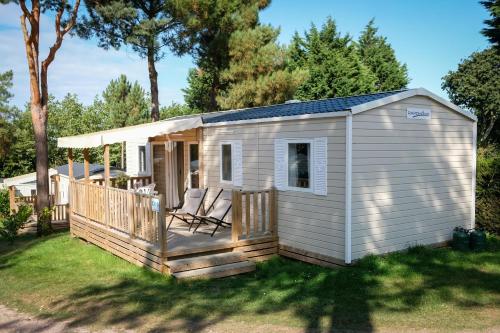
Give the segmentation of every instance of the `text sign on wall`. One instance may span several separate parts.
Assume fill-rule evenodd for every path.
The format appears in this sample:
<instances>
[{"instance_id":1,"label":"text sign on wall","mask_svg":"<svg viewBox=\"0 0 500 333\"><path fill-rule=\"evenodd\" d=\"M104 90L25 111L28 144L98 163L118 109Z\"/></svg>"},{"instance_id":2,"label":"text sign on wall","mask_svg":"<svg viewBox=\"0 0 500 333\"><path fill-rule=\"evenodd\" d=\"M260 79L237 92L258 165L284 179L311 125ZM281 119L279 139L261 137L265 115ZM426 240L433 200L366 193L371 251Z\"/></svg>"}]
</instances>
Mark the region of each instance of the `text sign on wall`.
<instances>
[{"instance_id":1,"label":"text sign on wall","mask_svg":"<svg viewBox=\"0 0 500 333\"><path fill-rule=\"evenodd\" d=\"M157 212L161 211L160 210L160 200L156 198L152 198L151 201L151 205L152 211Z\"/></svg>"},{"instance_id":2,"label":"text sign on wall","mask_svg":"<svg viewBox=\"0 0 500 333\"><path fill-rule=\"evenodd\" d=\"M431 118L431 110L429 109L411 108L407 108L407 119L424 120L432 119Z\"/></svg>"}]
</instances>

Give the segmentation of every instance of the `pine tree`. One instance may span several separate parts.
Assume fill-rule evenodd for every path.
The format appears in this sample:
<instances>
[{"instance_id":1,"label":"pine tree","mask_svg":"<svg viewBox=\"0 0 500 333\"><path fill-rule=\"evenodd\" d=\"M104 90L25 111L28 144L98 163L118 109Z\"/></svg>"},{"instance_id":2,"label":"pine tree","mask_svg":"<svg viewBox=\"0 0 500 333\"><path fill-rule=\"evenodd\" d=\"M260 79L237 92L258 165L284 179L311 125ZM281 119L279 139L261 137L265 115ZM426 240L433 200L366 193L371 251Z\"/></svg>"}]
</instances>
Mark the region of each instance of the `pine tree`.
<instances>
[{"instance_id":1,"label":"pine tree","mask_svg":"<svg viewBox=\"0 0 500 333\"><path fill-rule=\"evenodd\" d=\"M305 100L336 97L370 92L374 90L376 79L367 66L363 64L355 47L352 43L349 35L342 36L337 30L336 24L332 18L329 18L319 31L313 23L302 39L296 33L289 48L290 63L289 69L302 68L308 70L308 79L299 86L295 94L295 98Z\"/></svg>"},{"instance_id":2,"label":"pine tree","mask_svg":"<svg viewBox=\"0 0 500 333\"><path fill-rule=\"evenodd\" d=\"M237 31L232 34L229 45L229 53L230 59L229 68L221 73L222 80L228 84L227 89L218 96L217 100L222 109L240 108L267 105L281 103L292 97L297 87L305 78L304 71L299 69L291 71L286 69L287 60L286 50L276 43L280 31L266 24L252 29Z\"/></svg>"},{"instance_id":3,"label":"pine tree","mask_svg":"<svg viewBox=\"0 0 500 333\"><path fill-rule=\"evenodd\" d=\"M486 27L480 32L488 38L489 42L493 44L497 49L497 51L500 51L500 0L487 0L479 2L490 12L491 19L484 20Z\"/></svg>"},{"instance_id":4,"label":"pine tree","mask_svg":"<svg viewBox=\"0 0 500 333\"><path fill-rule=\"evenodd\" d=\"M384 37L377 35L378 28L374 24L373 18L365 28L358 40L359 52L361 58L363 62L372 72L376 77L376 81L375 86L377 91L397 90L406 87L409 81L406 65L399 62L396 57L394 51L391 46Z\"/></svg>"},{"instance_id":5,"label":"pine tree","mask_svg":"<svg viewBox=\"0 0 500 333\"><path fill-rule=\"evenodd\" d=\"M213 77L209 72L204 71L200 69L190 69L188 73L187 82L188 86L182 90L184 94L184 99L189 108L195 109L199 112L203 112L209 109L209 106L211 102L210 93L212 85Z\"/></svg>"},{"instance_id":6,"label":"pine tree","mask_svg":"<svg viewBox=\"0 0 500 333\"><path fill-rule=\"evenodd\" d=\"M77 27L77 32L80 37L87 39L97 37L99 46L105 49L113 48L118 49L124 45L130 45L134 51L138 53L140 57L147 59L150 84L151 104L151 119L156 122L159 118L158 74L156 70L156 63L166 55L163 51L163 46L172 46L174 42L172 34L178 23L173 17L171 1L166 0L130 1L108 0L104 1L98 0L85 0L87 15L82 18L81 22Z\"/></svg>"},{"instance_id":7,"label":"pine tree","mask_svg":"<svg viewBox=\"0 0 500 333\"><path fill-rule=\"evenodd\" d=\"M141 86L136 82L133 83L129 82L126 76L122 74L118 79L111 81L102 94L103 98L103 111L108 117L108 128L115 128L122 127L143 123L148 120L148 102L145 97L145 93Z\"/></svg>"},{"instance_id":8,"label":"pine tree","mask_svg":"<svg viewBox=\"0 0 500 333\"><path fill-rule=\"evenodd\" d=\"M204 111L214 111L218 109L217 96L227 87L221 79L221 73L229 67L229 43L232 33L239 30L252 29L258 25L258 12L269 5L270 0L178 0L173 3L175 10L176 19L181 23L177 31L176 48L177 54L189 54L193 56L196 66L203 75L198 77L192 74L192 79L203 78L200 88L206 82L210 82L210 88L208 92L208 103L200 107Z\"/></svg>"}]
</instances>

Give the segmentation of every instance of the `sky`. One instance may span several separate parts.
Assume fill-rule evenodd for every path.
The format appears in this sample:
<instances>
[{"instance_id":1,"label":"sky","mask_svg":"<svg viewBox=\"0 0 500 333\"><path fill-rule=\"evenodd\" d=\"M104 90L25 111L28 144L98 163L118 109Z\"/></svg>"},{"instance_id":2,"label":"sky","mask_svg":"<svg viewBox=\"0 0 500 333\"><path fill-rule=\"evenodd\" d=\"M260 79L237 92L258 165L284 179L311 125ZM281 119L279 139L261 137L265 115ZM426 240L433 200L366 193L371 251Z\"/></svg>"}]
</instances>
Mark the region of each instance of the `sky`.
<instances>
[{"instance_id":1,"label":"sky","mask_svg":"<svg viewBox=\"0 0 500 333\"><path fill-rule=\"evenodd\" d=\"M268 23L281 29L279 43L288 44L294 32L303 33L313 23L320 27L329 15L335 20L340 31L357 38L369 20L374 17L380 34L385 36L394 49L399 60L407 64L411 80L409 88L424 87L444 97L446 93L441 90L441 79L448 71L456 69L459 62L474 52L488 48L488 41L479 33L488 14L476 0L421 0L417 1L397 0L310 0L306 1L290 0L273 0L270 6L260 13L261 23ZM124 73L132 81L137 81L149 92L149 84L146 60L140 58L129 48L106 50L99 48L93 40L85 41L76 37L66 38L49 69L49 92L59 99L70 93L75 93L84 104L90 104L101 93L111 80ZM25 52L19 20L20 10L15 4L0 5L0 73L12 69L14 73L13 104L22 107L29 101L29 80ZM183 103L182 89L186 87L188 70L195 66L189 56L178 57L169 54L158 63L160 104ZM54 39L53 24L49 17L43 16L41 26L41 58L45 57Z\"/></svg>"}]
</instances>

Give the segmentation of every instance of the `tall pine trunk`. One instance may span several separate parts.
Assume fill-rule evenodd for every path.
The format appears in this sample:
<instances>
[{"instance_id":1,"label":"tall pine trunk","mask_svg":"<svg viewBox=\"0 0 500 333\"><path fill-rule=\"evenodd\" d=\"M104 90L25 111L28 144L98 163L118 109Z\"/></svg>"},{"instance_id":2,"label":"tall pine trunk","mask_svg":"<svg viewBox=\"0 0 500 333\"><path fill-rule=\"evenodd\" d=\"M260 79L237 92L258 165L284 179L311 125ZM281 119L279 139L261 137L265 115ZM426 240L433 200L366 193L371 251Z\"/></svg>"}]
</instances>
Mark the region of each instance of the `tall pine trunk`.
<instances>
[{"instance_id":1,"label":"tall pine trunk","mask_svg":"<svg viewBox=\"0 0 500 333\"><path fill-rule=\"evenodd\" d=\"M21 20L21 25L26 52L30 81L30 105L35 142L36 162L36 185L37 189L36 212L38 216L37 230L37 234L40 235L44 232L42 222L49 222L47 228L51 229L50 215L47 221L42 216L43 209L50 207L49 190L50 192L50 184L48 172L48 140L47 133L48 111L48 102L49 98L48 87L48 69L61 45L64 37L75 25L79 6L81 0L76 0L72 8L66 1L59 2L55 10L56 12L54 21L56 38L54 43L50 48L46 59L39 63L40 17L40 13L45 11L41 6L40 1L36 0L31 1L31 11L27 8L25 0L19 0L18 3L22 11ZM63 15L66 10L71 13L67 21L63 19ZM65 26L60 26L63 21Z\"/></svg>"},{"instance_id":2,"label":"tall pine trunk","mask_svg":"<svg viewBox=\"0 0 500 333\"><path fill-rule=\"evenodd\" d=\"M36 176L37 180L36 184L37 192L36 207L37 216L40 217L43 209L50 206L50 202L49 198L50 192L50 185L48 171L48 150L47 127L47 105L42 105L42 103L33 103L31 106L32 121L35 139L36 163ZM41 236L43 229L39 219L37 226L37 234ZM49 228L51 227L49 223Z\"/></svg>"},{"instance_id":3,"label":"tall pine trunk","mask_svg":"<svg viewBox=\"0 0 500 333\"><path fill-rule=\"evenodd\" d=\"M148 62L148 69L150 82L151 100L151 117L152 121L158 121L160 117L159 112L159 107L158 84L158 74L155 67L155 56L154 47L149 47L148 50L147 60Z\"/></svg>"},{"instance_id":4,"label":"tall pine trunk","mask_svg":"<svg viewBox=\"0 0 500 333\"><path fill-rule=\"evenodd\" d=\"M219 91L219 80L218 73L216 73L213 77L213 81L212 81L209 94L210 94L209 108L207 112L211 112L218 111L218 104L216 99Z\"/></svg>"}]
</instances>

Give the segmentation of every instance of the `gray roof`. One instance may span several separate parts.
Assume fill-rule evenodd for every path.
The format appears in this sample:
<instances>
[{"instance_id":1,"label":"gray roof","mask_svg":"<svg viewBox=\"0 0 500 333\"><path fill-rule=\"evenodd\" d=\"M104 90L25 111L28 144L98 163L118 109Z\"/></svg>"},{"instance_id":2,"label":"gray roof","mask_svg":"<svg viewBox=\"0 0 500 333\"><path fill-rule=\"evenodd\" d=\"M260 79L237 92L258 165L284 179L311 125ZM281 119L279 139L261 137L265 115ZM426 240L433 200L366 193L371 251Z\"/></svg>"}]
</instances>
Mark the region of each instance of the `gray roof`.
<instances>
[{"instance_id":1,"label":"gray roof","mask_svg":"<svg viewBox=\"0 0 500 333\"><path fill-rule=\"evenodd\" d=\"M73 174L76 179L83 178L84 176L84 164L79 162L74 162L73 165ZM89 164L89 167L90 175L104 171L104 166L99 164ZM68 176L69 176L69 166L70 165L67 164L59 166L53 168L57 170L58 174L62 174Z\"/></svg>"},{"instance_id":2,"label":"gray roof","mask_svg":"<svg viewBox=\"0 0 500 333\"><path fill-rule=\"evenodd\" d=\"M236 121L277 117L292 116L311 114L317 114L331 112L347 111L355 106L381 99L407 90L407 89L401 90L389 91L363 95L345 97L299 102L295 102L259 107L250 108L209 114L202 114L203 123L212 123Z\"/></svg>"}]
</instances>

